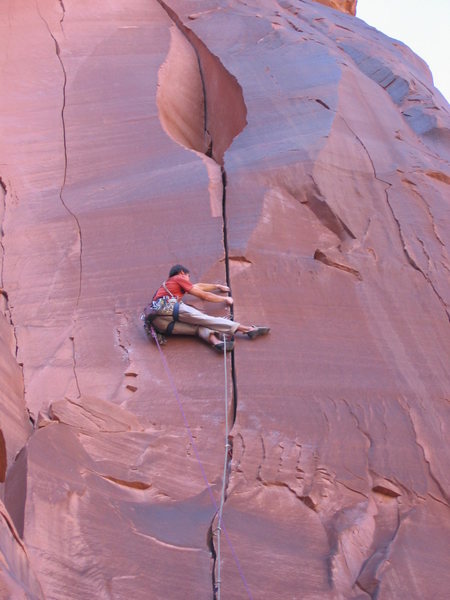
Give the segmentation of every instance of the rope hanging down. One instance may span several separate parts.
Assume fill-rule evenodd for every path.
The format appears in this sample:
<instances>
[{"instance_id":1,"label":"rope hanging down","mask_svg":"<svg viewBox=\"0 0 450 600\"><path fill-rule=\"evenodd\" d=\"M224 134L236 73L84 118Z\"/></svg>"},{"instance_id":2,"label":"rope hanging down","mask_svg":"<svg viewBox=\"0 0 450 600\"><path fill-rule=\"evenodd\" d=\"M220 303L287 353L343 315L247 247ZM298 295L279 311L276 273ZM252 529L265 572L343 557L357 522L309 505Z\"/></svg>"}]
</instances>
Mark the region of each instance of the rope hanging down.
<instances>
[{"instance_id":1,"label":"rope hanging down","mask_svg":"<svg viewBox=\"0 0 450 600\"><path fill-rule=\"evenodd\" d=\"M228 417L228 396L227 373L226 344L226 334L223 335L224 349L224 371L225 391L224 395L225 403L225 450L223 474L221 497L218 515L217 540L217 577L216 584L217 600L220 600L221 594L221 536L222 524L223 510L225 499L226 486L229 450L230 446L228 436L229 436Z\"/></svg>"},{"instance_id":2,"label":"rope hanging down","mask_svg":"<svg viewBox=\"0 0 450 600\"><path fill-rule=\"evenodd\" d=\"M249 599L254 600L252 596L235 551L224 524L222 516L225 492L225 479L227 466L228 450L229 446L228 441L228 408L226 405L226 451L224 463L224 475L222 487L221 507L218 506L213 494L212 489L208 481L204 467L199 455L193 435L191 430L179 395L170 370L167 361L161 348L155 330L151 326L151 334L158 348L164 368L173 392L176 399L197 461L208 491L213 506L219 515L218 526L218 533L223 532ZM217 553L218 561L218 594L220 600L220 557ZM227 383L225 378L225 387L227 395ZM226 354L224 351L225 360L226 365Z\"/></svg>"}]
</instances>

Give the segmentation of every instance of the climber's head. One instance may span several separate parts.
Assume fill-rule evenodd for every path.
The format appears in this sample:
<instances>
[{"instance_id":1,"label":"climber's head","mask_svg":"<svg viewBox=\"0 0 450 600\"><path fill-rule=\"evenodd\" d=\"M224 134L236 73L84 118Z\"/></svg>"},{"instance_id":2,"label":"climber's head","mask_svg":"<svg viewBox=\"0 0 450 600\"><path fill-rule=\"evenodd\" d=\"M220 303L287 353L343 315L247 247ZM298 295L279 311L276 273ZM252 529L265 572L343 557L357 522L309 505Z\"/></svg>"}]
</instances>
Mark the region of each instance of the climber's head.
<instances>
[{"instance_id":1,"label":"climber's head","mask_svg":"<svg viewBox=\"0 0 450 600\"><path fill-rule=\"evenodd\" d=\"M172 266L169 272L169 278L179 274L183 273L187 275L190 273L189 269L180 264L175 264L177 265Z\"/></svg>"}]
</instances>

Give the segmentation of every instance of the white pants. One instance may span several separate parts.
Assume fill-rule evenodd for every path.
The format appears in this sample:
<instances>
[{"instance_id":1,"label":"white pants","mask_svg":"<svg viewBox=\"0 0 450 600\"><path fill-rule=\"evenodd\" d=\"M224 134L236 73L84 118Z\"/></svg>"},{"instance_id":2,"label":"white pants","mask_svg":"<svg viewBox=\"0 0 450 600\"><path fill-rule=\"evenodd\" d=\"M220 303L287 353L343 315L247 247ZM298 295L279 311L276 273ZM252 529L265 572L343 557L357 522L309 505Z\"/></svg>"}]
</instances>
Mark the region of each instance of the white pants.
<instances>
[{"instance_id":1,"label":"white pants","mask_svg":"<svg viewBox=\"0 0 450 600\"><path fill-rule=\"evenodd\" d=\"M178 321L175 322L172 334L177 335L196 335L209 342L209 337L211 333L216 332L230 334L235 333L240 324L234 321L221 317L215 317L204 313L195 308L181 302L179 304L179 314ZM168 326L173 320L171 316L163 315L157 317L153 320L153 324L157 330L164 334Z\"/></svg>"}]
</instances>

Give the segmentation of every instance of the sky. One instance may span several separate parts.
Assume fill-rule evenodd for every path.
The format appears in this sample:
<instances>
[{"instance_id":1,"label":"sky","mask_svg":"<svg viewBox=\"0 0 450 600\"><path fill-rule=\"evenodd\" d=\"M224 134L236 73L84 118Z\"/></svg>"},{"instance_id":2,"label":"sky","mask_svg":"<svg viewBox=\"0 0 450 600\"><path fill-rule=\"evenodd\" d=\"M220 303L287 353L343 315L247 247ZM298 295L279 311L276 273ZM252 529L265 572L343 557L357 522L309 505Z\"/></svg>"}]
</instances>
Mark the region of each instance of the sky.
<instances>
[{"instance_id":1,"label":"sky","mask_svg":"<svg viewBox=\"0 0 450 600\"><path fill-rule=\"evenodd\" d=\"M357 7L357 16L373 27L392 37L405 43L428 64L432 72L435 85L446 98L450 102L450 0L358 0Z\"/></svg>"}]
</instances>

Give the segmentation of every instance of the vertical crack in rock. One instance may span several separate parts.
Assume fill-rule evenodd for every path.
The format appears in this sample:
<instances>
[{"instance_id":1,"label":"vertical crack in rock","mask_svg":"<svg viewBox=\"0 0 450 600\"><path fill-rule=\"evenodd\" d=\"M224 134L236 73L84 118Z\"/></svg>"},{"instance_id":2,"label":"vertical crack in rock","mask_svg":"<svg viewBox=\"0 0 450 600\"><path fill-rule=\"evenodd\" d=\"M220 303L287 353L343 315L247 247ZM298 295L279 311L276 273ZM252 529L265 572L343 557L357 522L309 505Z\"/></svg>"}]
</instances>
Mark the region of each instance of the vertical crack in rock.
<instances>
[{"instance_id":1,"label":"vertical crack in rock","mask_svg":"<svg viewBox=\"0 0 450 600\"><path fill-rule=\"evenodd\" d=\"M223 237L224 244L225 260L226 282L227 285L230 289L230 293L232 296L231 289L230 260L229 252L226 204L226 186L227 182L226 177L226 172L222 166L222 187L223 191L222 198ZM232 428L236 420L238 399L237 378L237 373L235 363L235 352L233 348L231 355L231 364L232 394ZM234 321L234 303L230 308L230 316Z\"/></svg>"},{"instance_id":2,"label":"vertical crack in rock","mask_svg":"<svg viewBox=\"0 0 450 600\"><path fill-rule=\"evenodd\" d=\"M373 445L373 441L368 431L364 430L361 426L360 420L358 418L349 402L343 397L343 401L346 405L350 414L354 420L356 426L358 430L361 434L367 441L367 456L369 460L370 455Z\"/></svg>"},{"instance_id":3,"label":"vertical crack in rock","mask_svg":"<svg viewBox=\"0 0 450 600\"><path fill-rule=\"evenodd\" d=\"M9 322L14 342L14 356L19 367L22 382L23 398L24 406L26 406L25 398L26 394L25 378L24 373L23 364L17 361L19 350L17 330L13 320L12 312L7 291L4 288L4 263L6 250L3 241L4 232L3 227L6 211L8 190L6 184L0 176L0 197L1 201L0 208L0 250L1 254L0 259L0 294L3 298L5 316ZM34 427L34 422L30 419Z\"/></svg>"},{"instance_id":4,"label":"vertical crack in rock","mask_svg":"<svg viewBox=\"0 0 450 600\"><path fill-rule=\"evenodd\" d=\"M234 76L228 72L221 62L206 46L195 33L184 25L174 11L161 0L157 0L175 25L171 29L171 42L168 55L160 70L157 100L161 123L167 134L181 145L213 159L218 165L223 167L225 152L235 138L246 126L246 109L241 87Z\"/></svg>"},{"instance_id":5,"label":"vertical crack in rock","mask_svg":"<svg viewBox=\"0 0 450 600\"><path fill-rule=\"evenodd\" d=\"M61 68L63 78L62 95L61 115L62 136L64 164L62 180L59 191L59 198L62 205L73 221L76 229L79 247L79 267L78 290L75 305L75 310L78 308L81 296L82 288L82 276L83 266L82 262L83 244L81 225L78 217L69 207L64 198L64 194L67 178L68 161L67 138L65 115L66 105L67 73L62 59L60 46L47 21L41 13L38 0L36 0L36 8L39 16L46 28L54 44L56 56ZM81 394L76 371L76 361L74 337L70 336L73 348L73 371L78 392L78 398ZM62 10L62 16L60 20L61 30L65 14L65 6L62 0L58 0ZM76 321L75 315L72 315L72 326L74 326Z\"/></svg>"},{"instance_id":6,"label":"vertical crack in rock","mask_svg":"<svg viewBox=\"0 0 450 600\"><path fill-rule=\"evenodd\" d=\"M67 73L62 59L60 46L47 21L43 16L40 10L37 0L36 5L37 11L55 45L55 50L57 59L60 65L63 77L61 116L64 163L63 177L59 192L59 198L64 208L74 221L79 241L79 276L78 291L76 303L76 307L78 307L81 295L82 275L82 256L83 244L81 226L78 218L74 212L69 207L64 199L64 192L67 178L68 158L67 146L66 125L65 119L66 101ZM63 12L64 19L65 10L63 2L59 1Z\"/></svg>"},{"instance_id":7,"label":"vertical crack in rock","mask_svg":"<svg viewBox=\"0 0 450 600\"><path fill-rule=\"evenodd\" d=\"M6 444L4 436L2 429L0 429L0 483L4 483L6 478L7 464L7 451Z\"/></svg>"},{"instance_id":8,"label":"vertical crack in rock","mask_svg":"<svg viewBox=\"0 0 450 600\"><path fill-rule=\"evenodd\" d=\"M207 546L211 554L212 562L213 563L212 570L212 580L213 596L213 600L217 600L217 584L216 573L217 555L214 543L214 536L215 534L214 523L217 516L217 512L213 518L207 533Z\"/></svg>"},{"instance_id":9,"label":"vertical crack in rock","mask_svg":"<svg viewBox=\"0 0 450 600\"><path fill-rule=\"evenodd\" d=\"M6 202L7 190L6 185L0 176L0 195L1 203L0 208L1 212L0 217L0 239L1 261L0 284L1 289L3 289L3 278L4 258L5 250L3 242L3 234L4 236L3 225L4 218L6 211Z\"/></svg>"},{"instance_id":10,"label":"vertical crack in rock","mask_svg":"<svg viewBox=\"0 0 450 600\"><path fill-rule=\"evenodd\" d=\"M66 11L65 6L63 0L59 0L59 3L61 7L62 11L62 15L59 22L60 22L61 30L63 30L63 24L65 16Z\"/></svg>"},{"instance_id":11,"label":"vertical crack in rock","mask_svg":"<svg viewBox=\"0 0 450 600\"><path fill-rule=\"evenodd\" d=\"M209 551L210 550L213 563L212 566L212 578L213 600L218 600L220 588L220 583L217 572L218 562L218 555L214 543L214 537L219 528L218 518L220 509L219 507L212 519L207 538ZM227 498L227 492L229 484L229 479L233 454L233 438L229 435L228 440L226 473L226 475L224 490L224 505ZM225 527L222 522L222 531ZM217 526L214 524L217 520Z\"/></svg>"},{"instance_id":12,"label":"vertical crack in rock","mask_svg":"<svg viewBox=\"0 0 450 600\"><path fill-rule=\"evenodd\" d=\"M391 183L378 177L375 165L366 146L361 139L350 126L347 121L343 117L343 121L349 130L362 147L370 162L373 170L374 178L387 186L384 190L387 205L398 230L399 236L403 251L408 263L421 274L430 286L444 310L449 321L450 321L450 309L445 301L439 293L430 277L421 269L409 252L407 246L405 238L402 230L400 221L396 215L389 196L389 191L392 187Z\"/></svg>"},{"instance_id":13,"label":"vertical crack in rock","mask_svg":"<svg viewBox=\"0 0 450 600\"><path fill-rule=\"evenodd\" d=\"M0 190L1 204L0 208L1 212L0 217L0 246L1 254L0 285L0 294L5 298L5 310L13 333L15 344L15 353L14 355L17 360L19 350L17 332L16 327L14 323L8 295L7 291L4 288L4 269L5 247L3 241L4 232L3 227L7 206L6 199L8 194L8 190L6 184L0 176ZM23 370L23 365L19 364L21 369L24 393L25 395L25 384Z\"/></svg>"},{"instance_id":14,"label":"vertical crack in rock","mask_svg":"<svg viewBox=\"0 0 450 600\"><path fill-rule=\"evenodd\" d=\"M9 306L9 300L7 292L4 288L4 267L5 247L3 241L4 232L3 228L3 224L6 212L6 206L7 188L2 178L0 176L0 197L1 201L0 210L0 249L1 255L0 259L1 261L0 276L0 293L3 297L5 302L5 310L8 315L10 324L14 333L15 343L15 355L17 358L18 348L16 332L12 319L11 312Z\"/></svg>"},{"instance_id":15,"label":"vertical crack in rock","mask_svg":"<svg viewBox=\"0 0 450 600\"><path fill-rule=\"evenodd\" d=\"M75 341L73 336L70 336L70 340L72 344L72 357L73 373L77 390L77 399L81 398L81 392L78 379L77 372L76 352L75 345Z\"/></svg>"},{"instance_id":16,"label":"vertical crack in rock","mask_svg":"<svg viewBox=\"0 0 450 600\"><path fill-rule=\"evenodd\" d=\"M162 0L157 1L172 21L170 30L171 40L168 54L159 71L157 101L161 125L169 136L182 146L198 154L202 159L208 172L211 212L212 216L222 218L222 226L226 280L231 292L226 204L227 175L224 166L224 155L234 138L245 128L247 111L241 87L234 76L229 73L220 61L197 36L194 32L185 26L177 14ZM234 350L231 354L232 402L232 426L235 422L237 407L237 382ZM207 537L213 559L212 580L215 595L217 584L215 573L217 557L214 548L214 531L212 523ZM232 460L232 437L229 441L230 447L228 454L228 471ZM233 306L230 317L234 317Z\"/></svg>"},{"instance_id":17,"label":"vertical crack in rock","mask_svg":"<svg viewBox=\"0 0 450 600\"><path fill-rule=\"evenodd\" d=\"M226 190L227 178L224 166L224 153L236 136L242 131L246 124L246 108L241 87L234 76L227 71L220 61L192 31L184 25L172 9L161 0L157 0L173 22L171 30L171 42L168 55L160 69L157 101L161 123L167 134L179 144L197 153L203 158L210 180L210 197L212 216L221 217L223 222L223 237L227 285L231 288L227 234L226 205ZM231 367L233 386L233 423L236 415L237 395L237 388L234 352L231 352ZM235 315L231 307L231 316Z\"/></svg>"}]
</instances>

